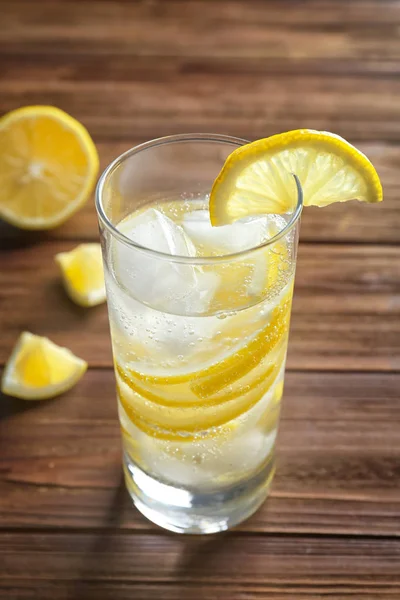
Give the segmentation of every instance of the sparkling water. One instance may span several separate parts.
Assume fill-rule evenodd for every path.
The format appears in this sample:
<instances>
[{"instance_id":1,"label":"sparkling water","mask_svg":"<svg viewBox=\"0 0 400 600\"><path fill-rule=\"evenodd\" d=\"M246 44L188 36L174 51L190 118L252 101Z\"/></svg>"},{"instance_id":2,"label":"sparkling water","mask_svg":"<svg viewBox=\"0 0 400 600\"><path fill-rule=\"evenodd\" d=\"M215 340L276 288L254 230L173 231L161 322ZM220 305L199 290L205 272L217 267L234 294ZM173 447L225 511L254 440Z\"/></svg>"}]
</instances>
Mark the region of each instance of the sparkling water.
<instances>
[{"instance_id":1,"label":"sparkling water","mask_svg":"<svg viewBox=\"0 0 400 600\"><path fill-rule=\"evenodd\" d=\"M287 223L285 216L272 215L248 218L224 227L211 227L207 200L156 202L126 216L117 226L124 239L116 239L108 246L105 268L121 425L124 443L125 471L128 488L138 508L153 521L174 531L209 532L224 529L252 514L267 494L273 471L273 460L283 382L295 261L294 232L279 236Z\"/></svg>"}]
</instances>

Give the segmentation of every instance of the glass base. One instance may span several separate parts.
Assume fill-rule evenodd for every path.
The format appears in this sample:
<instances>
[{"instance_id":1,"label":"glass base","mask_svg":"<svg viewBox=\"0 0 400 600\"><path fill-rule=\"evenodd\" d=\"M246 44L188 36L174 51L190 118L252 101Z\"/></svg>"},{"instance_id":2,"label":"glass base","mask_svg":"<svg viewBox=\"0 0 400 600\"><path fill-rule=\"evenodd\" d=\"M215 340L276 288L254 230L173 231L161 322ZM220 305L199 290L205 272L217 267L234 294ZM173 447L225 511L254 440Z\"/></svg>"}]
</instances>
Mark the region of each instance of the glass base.
<instances>
[{"instance_id":1,"label":"glass base","mask_svg":"<svg viewBox=\"0 0 400 600\"><path fill-rule=\"evenodd\" d=\"M192 534L210 534L226 530L240 523L251 516L260 506L267 497L275 470L273 457L269 457L267 463L256 473L249 478L228 486L205 490L181 488L164 483L150 476L130 461L129 456L125 454L124 461L124 469L126 485L136 507L144 516L154 523L166 529L174 532Z\"/></svg>"}]
</instances>

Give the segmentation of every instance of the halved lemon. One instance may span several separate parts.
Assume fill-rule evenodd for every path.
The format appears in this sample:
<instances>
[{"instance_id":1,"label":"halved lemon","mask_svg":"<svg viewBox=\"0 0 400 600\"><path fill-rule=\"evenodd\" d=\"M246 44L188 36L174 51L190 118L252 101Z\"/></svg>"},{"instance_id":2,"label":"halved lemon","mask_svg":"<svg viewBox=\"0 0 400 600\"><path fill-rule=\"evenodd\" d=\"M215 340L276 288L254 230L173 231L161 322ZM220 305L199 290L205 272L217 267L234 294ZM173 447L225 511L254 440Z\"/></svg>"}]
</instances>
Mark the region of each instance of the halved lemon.
<instances>
[{"instance_id":1,"label":"halved lemon","mask_svg":"<svg viewBox=\"0 0 400 600\"><path fill-rule=\"evenodd\" d=\"M297 196L293 174L297 175L302 187L305 207L312 205L321 207L337 202L344 202L354 199L370 203L382 201L382 188L377 172L366 156L342 138L332 133L303 129L279 134L247 144L235 150L227 159L212 188L209 205L211 222L215 226L226 225L246 216L264 214L282 214L295 208Z\"/></svg>"},{"instance_id":2,"label":"halved lemon","mask_svg":"<svg viewBox=\"0 0 400 600\"><path fill-rule=\"evenodd\" d=\"M50 106L30 106L9 112L0 119L0 217L18 227L25 229L50 229L60 224L66 220L85 203L95 183L99 166L98 154L93 141L84 126L75 119L60 109Z\"/></svg>"},{"instance_id":3,"label":"halved lemon","mask_svg":"<svg viewBox=\"0 0 400 600\"><path fill-rule=\"evenodd\" d=\"M1 391L6 394L26 400L40 400L54 397L69 390L75 385L85 372L87 368L87 363L74 355L71 351L55 344L48 339L24 331L20 336L5 367L1 384Z\"/></svg>"},{"instance_id":4,"label":"halved lemon","mask_svg":"<svg viewBox=\"0 0 400 600\"><path fill-rule=\"evenodd\" d=\"M68 294L73 301L81 306L88 307L103 303L106 299L106 294L102 260L101 246L98 243L80 244L70 252L64 252L56 254L55 259L61 270L64 286Z\"/></svg>"}]
</instances>

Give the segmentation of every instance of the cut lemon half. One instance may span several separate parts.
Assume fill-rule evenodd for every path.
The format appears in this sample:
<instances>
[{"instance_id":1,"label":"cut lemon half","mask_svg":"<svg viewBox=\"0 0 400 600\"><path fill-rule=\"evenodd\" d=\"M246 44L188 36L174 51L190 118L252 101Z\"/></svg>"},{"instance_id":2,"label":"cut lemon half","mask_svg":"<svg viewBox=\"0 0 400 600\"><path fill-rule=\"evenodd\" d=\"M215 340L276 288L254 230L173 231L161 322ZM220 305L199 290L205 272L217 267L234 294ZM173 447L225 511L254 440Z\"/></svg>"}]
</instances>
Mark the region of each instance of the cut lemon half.
<instances>
[{"instance_id":1,"label":"cut lemon half","mask_svg":"<svg viewBox=\"0 0 400 600\"><path fill-rule=\"evenodd\" d=\"M83 125L62 110L51 106L30 106L12 111L0 118L0 217L18 227L25 229L50 229L60 224L66 220L85 203L95 183L99 166L97 150L89 134Z\"/></svg>"},{"instance_id":2,"label":"cut lemon half","mask_svg":"<svg viewBox=\"0 0 400 600\"><path fill-rule=\"evenodd\" d=\"M88 307L103 303L106 299L106 294L102 261L101 245L97 243L91 243L89 244L81 244L71 251L56 254L55 259L61 270L64 286L68 294L73 301L81 306Z\"/></svg>"},{"instance_id":3,"label":"cut lemon half","mask_svg":"<svg viewBox=\"0 0 400 600\"><path fill-rule=\"evenodd\" d=\"M209 205L211 222L215 226L226 225L246 216L264 214L282 214L294 209L297 202L297 193L293 174L297 175L302 187L305 206L317 206L321 207L338 202L344 202L354 199L370 203L382 201L382 188L377 172L366 156L342 138L332 133L301 129L276 135L247 144L233 151L226 161L212 188Z\"/></svg>"},{"instance_id":4,"label":"cut lemon half","mask_svg":"<svg viewBox=\"0 0 400 600\"><path fill-rule=\"evenodd\" d=\"M54 397L69 390L75 385L85 372L87 368L87 362L77 357L69 350L56 345L47 338L34 335L28 332L24 332L20 336L6 365L2 378L1 391L6 394L26 400L40 400Z\"/></svg>"}]
</instances>

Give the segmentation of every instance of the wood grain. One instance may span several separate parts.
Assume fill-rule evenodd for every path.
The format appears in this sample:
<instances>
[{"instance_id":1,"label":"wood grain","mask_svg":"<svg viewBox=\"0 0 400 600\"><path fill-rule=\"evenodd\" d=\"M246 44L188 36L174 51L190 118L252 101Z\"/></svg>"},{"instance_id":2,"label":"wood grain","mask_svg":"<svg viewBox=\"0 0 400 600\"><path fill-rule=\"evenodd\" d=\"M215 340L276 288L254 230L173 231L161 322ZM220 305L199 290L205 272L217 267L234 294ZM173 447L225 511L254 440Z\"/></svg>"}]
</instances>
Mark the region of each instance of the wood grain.
<instances>
[{"instance_id":1,"label":"wood grain","mask_svg":"<svg viewBox=\"0 0 400 600\"><path fill-rule=\"evenodd\" d=\"M398 424L400 417L399 389L400 374L347 374L288 372L278 447L278 470L271 497L261 510L238 529L243 531L355 535L377 535L400 536L400 497L398 490L400 443ZM91 370L74 390L51 402L36 404L1 397L0 444L0 485L2 492L0 527L62 529L108 527L110 518L118 529L158 531L134 510L122 483L119 428L117 418L114 377L112 370Z\"/></svg>"},{"instance_id":2,"label":"wood grain","mask_svg":"<svg viewBox=\"0 0 400 600\"><path fill-rule=\"evenodd\" d=\"M195 598L206 598L211 587L216 597L230 598L257 597L280 598L309 597L319 594L320 598L339 591L342 597L362 598L369 594L381 594L393 598L400 593L400 540L373 540L343 539L333 537L325 540L314 536L240 536L233 533L206 540L194 537L190 539L163 534L157 535L116 533L112 529L98 532L67 534L39 534L3 533L0 537L0 551L5 552L3 585L32 588L56 580L64 598L93 598L94 589L103 583L116 592L122 582L136 599L135 588L151 581L145 599L158 598L164 589L172 591L172 598L181 598L188 581Z\"/></svg>"},{"instance_id":3,"label":"wood grain","mask_svg":"<svg viewBox=\"0 0 400 600\"><path fill-rule=\"evenodd\" d=\"M400 17L398 4L390 0L358 0L350 3L346 0L306 0L302 2L286 2L288 10L282 10L281 0L269 0L267 4L259 0L233 1L171 1L155 0L143 2L66 1L62 2L42 1L34 5L26 1L2 2L7 10L3 10L1 40L6 51L18 51L28 56L33 52L82 55L90 52L99 55L167 56L224 58L229 57L248 59L276 60L280 58L317 59L328 69L331 61L336 65L341 59L352 60L358 70L362 70L368 59L376 61L378 72L386 61L396 61L400 56L400 44L397 34Z\"/></svg>"},{"instance_id":4,"label":"wood grain","mask_svg":"<svg viewBox=\"0 0 400 600\"><path fill-rule=\"evenodd\" d=\"M251 139L298 127L333 130L357 144L374 162L383 181L385 201L381 206L348 205L304 211L283 413L279 438L278 469L271 496L258 513L230 534L205 539L170 536L143 519L133 508L121 478L121 455L106 308L79 309L66 298L52 257L84 240L97 240L97 222L92 200L64 226L46 234L26 233L0 223L0 365L4 363L22 328L46 335L90 361L91 369L72 391L53 401L32 404L0 396L0 600L186 600L264 600L394 600L400 597L400 317L400 224L399 197L400 137L400 0L391 0L153 0L0 0L0 113L31 103L56 104L86 124L98 147L102 168L125 149L154 137L178 132L219 132Z\"/></svg>"},{"instance_id":5,"label":"wood grain","mask_svg":"<svg viewBox=\"0 0 400 600\"><path fill-rule=\"evenodd\" d=\"M162 600L182 600L190 597L194 600L239 600L247 599L290 600L320 600L326 598L330 600L374 600L378 599L392 600L398 597L398 585L366 583L359 585L353 583L345 584L337 584L328 580L324 583L313 585L310 580L308 584L274 583L263 585L232 584L212 585L184 582L168 583L140 583L96 581L86 580L74 586L61 580L56 583L40 580L40 600L53 600L56 595L63 600L116 600L133 600L158 600L161 596ZM18 600L30 600L34 598L36 582L20 580L3 584L0 580L0 598Z\"/></svg>"},{"instance_id":6,"label":"wood grain","mask_svg":"<svg viewBox=\"0 0 400 600\"><path fill-rule=\"evenodd\" d=\"M85 61L70 64L61 77L59 68L40 67L43 62L40 56L29 77L21 75L21 79L6 78L1 88L0 101L0 113L25 104L53 104L73 114L86 125L97 140L131 139L133 132L138 138L149 139L169 134L195 131L224 133L250 139L265 137L274 133L301 127L334 131L352 141L383 141L398 142L400 138L400 108L396 99L400 94L400 80L391 76L375 78L359 77L355 86L354 76L298 73L273 75L245 68L195 69L187 68L183 72L178 63L172 70L164 68L163 62L155 58L149 72L147 65L141 67L139 58L132 64L131 58L125 58L127 79L114 78L112 68L108 71L106 57L98 65L85 67Z\"/></svg>"},{"instance_id":7,"label":"wood grain","mask_svg":"<svg viewBox=\"0 0 400 600\"><path fill-rule=\"evenodd\" d=\"M289 368L349 370L378 370L387 371L400 369L400 273L399 269L400 249L394 246L343 246L302 244L299 254L289 349ZM104 304L89 310L78 307L69 300L62 287L54 258L55 253L73 248L73 242L36 242L29 246L9 251L1 275L0 299L2 335L0 339L0 361L4 363L19 333L25 329L49 337L57 343L69 347L93 366L112 366L107 312Z\"/></svg>"},{"instance_id":8,"label":"wood grain","mask_svg":"<svg viewBox=\"0 0 400 600\"><path fill-rule=\"evenodd\" d=\"M384 202L378 205L367 206L356 202L350 202L345 205L333 205L322 210L315 208L308 208L303 211L301 231L301 240L305 242L348 243L377 243L396 244L400 242L400 217L399 202L400 188L398 175L400 167L400 147L372 143L359 143L360 150L367 154L379 172L384 187ZM84 208L62 226L43 234L24 232L0 222L0 249L7 249L52 239L81 241L90 240L98 241L98 226L93 196L88 201ZM132 131L132 137L124 142L101 142L97 144L102 170L114 159L132 146L143 142L146 138L138 138Z\"/></svg>"}]
</instances>

